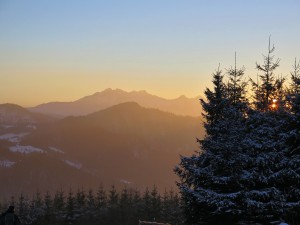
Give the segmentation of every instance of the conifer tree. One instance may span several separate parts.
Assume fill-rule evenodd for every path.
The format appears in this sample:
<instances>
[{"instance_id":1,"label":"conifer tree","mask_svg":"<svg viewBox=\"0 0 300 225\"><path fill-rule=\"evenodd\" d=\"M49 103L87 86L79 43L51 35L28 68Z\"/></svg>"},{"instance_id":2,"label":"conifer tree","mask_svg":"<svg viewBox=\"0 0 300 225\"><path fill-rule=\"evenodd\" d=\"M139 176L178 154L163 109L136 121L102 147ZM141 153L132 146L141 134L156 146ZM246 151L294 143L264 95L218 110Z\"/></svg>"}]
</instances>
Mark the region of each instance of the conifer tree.
<instances>
[{"instance_id":1,"label":"conifer tree","mask_svg":"<svg viewBox=\"0 0 300 225\"><path fill-rule=\"evenodd\" d=\"M96 208L96 202L94 196L93 190L91 189L88 190L88 191L86 203L87 209L88 214L92 216L94 215L94 211Z\"/></svg>"},{"instance_id":2,"label":"conifer tree","mask_svg":"<svg viewBox=\"0 0 300 225\"><path fill-rule=\"evenodd\" d=\"M243 70L228 69L229 80L226 86L219 68L213 76L214 91L205 89L206 100L201 100L204 112L206 135L204 139L199 141L201 150L190 157L181 157L181 162L174 170L180 178L179 186L182 197L186 218L186 223L190 225L203 224L253 224L258 222L264 224L274 223L276 221L286 221L292 224L299 220L300 210L300 185L299 128L299 101L294 93L289 97L283 87L285 79L275 78L274 71L279 65L279 60L274 61L272 54L274 50L269 43L268 54L264 59L264 65L257 64L257 68L262 74L257 82L252 82L255 89L255 97L253 107L247 102L245 86L241 79L237 79L237 74L243 75ZM297 68L296 64L291 79L298 81ZM295 93L298 85L292 85ZM289 98L290 104L286 103Z\"/></svg>"},{"instance_id":3,"label":"conifer tree","mask_svg":"<svg viewBox=\"0 0 300 225\"><path fill-rule=\"evenodd\" d=\"M45 195L44 196L44 207L45 215L45 219L48 223L51 219L52 216L53 218L53 201L51 196L49 192L47 191Z\"/></svg>"},{"instance_id":4,"label":"conifer tree","mask_svg":"<svg viewBox=\"0 0 300 225\"><path fill-rule=\"evenodd\" d=\"M201 146L202 151L191 157L182 157L180 166L175 169L181 180L179 187L183 197L187 224L198 224L202 223L217 224L232 224L236 218L240 213L235 202L238 197L236 193L240 190L240 186L236 179L238 171L237 165L241 160L236 161L235 155L239 152L238 145L235 144L234 140L238 142L242 135L241 131L237 132L238 129L242 130L238 124L241 120L237 120L238 111L230 103L223 80L223 76L219 68L213 75L214 92L206 88L205 94L207 100L201 100L202 107L205 112L204 116L206 120L204 124L207 134L203 140L199 141ZM236 126L231 126L234 122Z\"/></svg>"},{"instance_id":5,"label":"conifer tree","mask_svg":"<svg viewBox=\"0 0 300 225\"><path fill-rule=\"evenodd\" d=\"M184 224L183 214L182 211L181 207L180 198L176 192L175 194L173 190L168 191L166 189L162 197L161 208L161 216L162 216L161 220L166 223L174 224Z\"/></svg>"},{"instance_id":6,"label":"conifer tree","mask_svg":"<svg viewBox=\"0 0 300 225\"><path fill-rule=\"evenodd\" d=\"M116 208L119 202L119 194L118 194L116 189L115 186L116 185L112 185L110 191L109 190L108 203L108 207L111 208Z\"/></svg>"},{"instance_id":7,"label":"conifer tree","mask_svg":"<svg viewBox=\"0 0 300 225\"><path fill-rule=\"evenodd\" d=\"M291 73L291 78L292 82L291 85L291 89L289 97L290 102L291 106L291 111L294 117L295 122L295 128L300 132L300 108L300 60L297 64L297 60L295 58L295 64L294 62L293 70Z\"/></svg>"},{"instance_id":8,"label":"conifer tree","mask_svg":"<svg viewBox=\"0 0 300 225\"><path fill-rule=\"evenodd\" d=\"M138 220L142 218L141 216L141 212L142 200L140 193L136 188L135 190L133 190L132 198L133 212L134 212L133 214L133 218L137 218Z\"/></svg>"},{"instance_id":9,"label":"conifer tree","mask_svg":"<svg viewBox=\"0 0 300 225\"><path fill-rule=\"evenodd\" d=\"M24 196L21 192L21 195L20 195L17 207L18 208L18 212L21 218L22 217L23 217L26 212L26 201Z\"/></svg>"},{"instance_id":10,"label":"conifer tree","mask_svg":"<svg viewBox=\"0 0 300 225\"><path fill-rule=\"evenodd\" d=\"M273 101L268 102L269 106L264 108L257 108L257 110L251 110L248 114L246 125L248 132L242 143L246 146L248 157L251 162L247 170L247 175L243 183L249 191L246 194L245 208L247 209L247 217L254 221L260 221L265 223L277 220L288 219L290 212L295 211L295 205L299 204L299 197L294 193L299 193L299 185L300 181L299 170L300 161L291 154L291 140L295 140L295 126L297 122L286 104L286 100L289 98L283 90L284 79L277 79L274 86L271 90L275 93ZM299 147L299 142L292 141L294 145Z\"/></svg>"},{"instance_id":11,"label":"conifer tree","mask_svg":"<svg viewBox=\"0 0 300 225\"><path fill-rule=\"evenodd\" d=\"M31 221L30 214L30 203L28 199L22 193L19 197L17 205L17 208L18 212L17 212L19 216L21 221L23 221L23 223L29 223Z\"/></svg>"},{"instance_id":12,"label":"conifer tree","mask_svg":"<svg viewBox=\"0 0 300 225\"><path fill-rule=\"evenodd\" d=\"M293 66L293 71L289 74L291 74L291 81L292 79L291 88L292 94L299 95L300 93L300 60L298 63L296 58Z\"/></svg>"},{"instance_id":13,"label":"conifer tree","mask_svg":"<svg viewBox=\"0 0 300 225\"><path fill-rule=\"evenodd\" d=\"M81 189L78 189L76 194L75 203L75 209L78 217L82 216L85 212L84 211L86 208L86 196L84 191L82 187Z\"/></svg>"},{"instance_id":14,"label":"conifer tree","mask_svg":"<svg viewBox=\"0 0 300 225\"><path fill-rule=\"evenodd\" d=\"M65 203L65 199L64 192L61 188L61 190L55 192L54 198L53 201L53 206L55 213L57 217L61 217L64 213Z\"/></svg>"},{"instance_id":15,"label":"conifer tree","mask_svg":"<svg viewBox=\"0 0 300 225\"><path fill-rule=\"evenodd\" d=\"M247 103L246 94L246 90L247 82L246 82L242 80L245 72L245 67L239 68L237 68L236 57L236 52L235 55L235 62L234 67L230 67L227 71L227 74L229 79L227 85L227 96L230 102L230 104L241 109L241 110L245 108L245 106Z\"/></svg>"},{"instance_id":16,"label":"conifer tree","mask_svg":"<svg viewBox=\"0 0 300 225\"><path fill-rule=\"evenodd\" d=\"M120 220L119 207L119 203L120 197L119 199L119 194L116 189L115 185L112 185L109 191L107 199L107 211L108 223L113 224L118 224L119 218Z\"/></svg>"},{"instance_id":17,"label":"conifer tree","mask_svg":"<svg viewBox=\"0 0 300 225\"><path fill-rule=\"evenodd\" d=\"M222 118L223 114L223 110L226 104L227 104L226 99L226 88L224 83L223 80L224 75L223 74L219 67L213 75L213 77L214 91L211 91L211 90L207 88L204 92L207 99L207 103L204 99L200 99L203 110L206 114L203 114L205 121L204 126L208 135L215 133L214 128L213 130L215 124L219 122Z\"/></svg>"},{"instance_id":18,"label":"conifer tree","mask_svg":"<svg viewBox=\"0 0 300 225\"><path fill-rule=\"evenodd\" d=\"M249 131L242 143L246 148L247 158L249 163L246 169L244 170L240 181L247 190L244 197L244 207L246 211L246 217L250 220L266 223L278 220L286 213L288 201L285 196L288 189L287 186L290 174L290 169L288 165L289 157L287 153L288 150L287 145L288 113L279 109L275 111L253 111L248 114L248 118L245 125Z\"/></svg>"},{"instance_id":19,"label":"conifer tree","mask_svg":"<svg viewBox=\"0 0 300 225\"><path fill-rule=\"evenodd\" d=\"M76 216L75 213L75 209L76 199L75 199L73 191L70 189L68 193L68 196L66 202L66 208L67 216L66 218L68 222L70 222L74 220Z\"/></svg>"},{"instance_id":20,"label":"conifer tree","mask_svg":"<svg viewBox=\"0 0 300 225\"><path fill-rule=\"evenodd\" d=\"M256 82L251 79L252 85L255 93L254 96L254 104L257 110L265 111L269 110L273 100L275 99L277 100L279 96L276 94L279 89L281 89L284 81L283 79L276 78L274 73L280 62L280 59L274 60L274 55L272 55L275 50L274 44L271 48L271 42L269 37L268 51L266 56L264 56L264 60L263 64L256 63L256 68L260 74L259 73L259 77L261 82L258 81Z\"/></svg>"},{"instance_id":21,"label":"conifer tree","mask_svg":"<svg viewBox=\"0 0 300 225\"><path fill-rule=\"evenodd\" d=\"M107 203L107 198L106 193L103 186L101 184L98 188L96 195L96 205L97 209L101 212L105 207L106 209Z\"/></svg>"},{"instance_id":22,"label":"conifer tree","mask_svg":"<svg viewBox=\"0 0 300 225\"><path fill-rule=\"evenodd\" d=\"M157 190L156 186L154 186L150 193L150 214L152 219L155 220L159 220L161 217L161 198Z\"/></svg>"},{"instance_id":23,"label":"conifer tree","mask_svg":"<svg viewBox=\"0 0 300 225\"><path fill-rule=\"evenodd\" d=\"M293 70L291 73L291 86L288 97L288 105L290 110L289 125L289 132L287 132L288 138L287 144L288 146L288 152L289 160L287 164L289 178L288 183L289 186L286 197L289 202L287 206L289 210L287 213L287 218L295 224L298 223L295 221L300 221L300 190L299 186L300 180L300 122L300 63L295 59Z\"/></svg>"},{"instance_id":24,"label":"conifer tree","mask_svg":"<svg viewBox=\"0 0 300 225\"><path fill-rule=\"evenodd\" d=\"M119 205L120 209L120 220L124 222L122 223L125 225L130 225L130 218L132 211L131 212L132 208L131 202L132 203L131 197L129 191L126 187L124 187L121 193Z\"/></svg>"},{"instance_id":25,"label":"conifer tree","mask_svg":"<svg viewBox=\"0 0 300 225\"><path fill-rule=\"evenodd\" d=\"M153 220L152 216L150 212L151 210L150 205L151 207L151 199L150 192L148 188L149 187L147 187L144 192L142 198L142 204L140 208L141 214L141 219L144 220L151 221Z\"/></svg>"},{"instance_id":26,"label":"conifer tree","mask_svg":"<svg viewBox=\"0 0 300 225\"><path fill-rule=\"evenodd\" d=\"M31 200L30 211L30 215L33 221L40 219L45 213L43 206L43 200L41 194L39 190L37 190L34 196L32 202Z\"/></svg>"},{"instance_id":27,"label":"conifer tree","mask_svg":"<svg viewBox=\"0 0 300 225\"><path fill-rule=\"evenodd\" d=\"M161 212L161 216L163 221L165 222L170 221L170 217L171 207L169 193L165 190L162 197Z\"/></svg>"}]
</instances>

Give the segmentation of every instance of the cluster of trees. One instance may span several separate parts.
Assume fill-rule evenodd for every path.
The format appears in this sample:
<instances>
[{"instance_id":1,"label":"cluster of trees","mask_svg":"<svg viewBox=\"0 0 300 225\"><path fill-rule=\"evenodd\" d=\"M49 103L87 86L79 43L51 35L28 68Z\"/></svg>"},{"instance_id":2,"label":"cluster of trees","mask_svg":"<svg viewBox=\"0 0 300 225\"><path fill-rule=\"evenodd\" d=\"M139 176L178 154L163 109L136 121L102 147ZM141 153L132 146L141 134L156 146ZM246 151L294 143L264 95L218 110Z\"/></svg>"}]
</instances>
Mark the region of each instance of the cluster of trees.
<instances>
[{"instance_id":1,"label":"cluster of trees","mask_svg":"<svg viewBox=\"0 0 300 225\"><path fill-rule=\"evenodd\" d=\"M0 209L4 212L9 204L15 205L17 214L23 224L37 225L41 224L45 225L60 224L72 224L77 225L81 224L114 225L139 225L139 220L152 221L167 222L173 225L182 225L184 220L181 208L181 200L177 193L172 190L166 191L161 195L154 186L151 190L146 188L142 195L138 190L125 188L119 191L113 186L107 191L101 186L94 192L93 190L85 191L80 189L76 192L70 191L66 193L63 190L57 191L53 194L48 193L42 194L38 192L30 199L26 198L21 194L17 199L13 197L9 203L2 203Z\"/></svg>"},{"instance_id":2,"label":"cluster of trees","mask_svg":"<svg viewBox=\"0 0 300 225\"><path fill-rule=\"evenodd\" d=\"M201 149L190 157L181 157L181 162L174 170L180 178L178 185L183 198L186 223L191 225L206 224L278 224L284 221L290 224L299 224L300 218L300 63L296 59L288 81L284 78L276 76L275 72L280 63L280 59L275 59L273 53L275 48L270 45L262 64L255 64L259 74L257 81L251 80L245 83L244 74L245 68L230 67L224 74L219 68L213 75L214 90L206 89L205 93L206 99L200 99L204 112L206 135L203 140L198 140ZM251 92L246 88L252 87Z\"/></svg>"}]
</instances>

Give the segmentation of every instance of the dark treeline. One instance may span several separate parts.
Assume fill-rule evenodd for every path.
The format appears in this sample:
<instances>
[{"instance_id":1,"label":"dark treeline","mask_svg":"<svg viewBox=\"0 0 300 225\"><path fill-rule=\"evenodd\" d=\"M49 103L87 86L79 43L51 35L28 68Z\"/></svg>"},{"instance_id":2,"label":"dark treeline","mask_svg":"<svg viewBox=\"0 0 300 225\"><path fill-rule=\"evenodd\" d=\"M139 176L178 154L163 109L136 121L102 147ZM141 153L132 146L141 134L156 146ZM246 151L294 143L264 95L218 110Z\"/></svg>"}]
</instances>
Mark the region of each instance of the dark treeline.
<instances>
[{"instance_id":1,"label":"dark treeline","mask_svg":"<svg viewBox=\"0 0 300 225\"><path fill-rule=\"evenodd\" d=\"M41 224L45 225L56 224L64 225L65 224L72 224L77 225L81 224L114 225L138 225L139 220L163 222L167 222L173 225L179 225L183 224L183 217L181 209L181 200L177 193L172 190L166 191L160 195L155 186L152 189L146 188L143 192L125 187L120 191L116 190L115 186L111 186L110 190L105 190L102 185L96 190L87 190L79 189L76 191L70 190L66 192L62 190L56 191L53 195L48 192L42 194L38 190L32 198L28 198L21 194L20 196L11 198L10 202L0 202L0 208L3 213L7 209L8 205L14 205L17 213L23 224L37 225Z\"/></svg>"}]
</instances>

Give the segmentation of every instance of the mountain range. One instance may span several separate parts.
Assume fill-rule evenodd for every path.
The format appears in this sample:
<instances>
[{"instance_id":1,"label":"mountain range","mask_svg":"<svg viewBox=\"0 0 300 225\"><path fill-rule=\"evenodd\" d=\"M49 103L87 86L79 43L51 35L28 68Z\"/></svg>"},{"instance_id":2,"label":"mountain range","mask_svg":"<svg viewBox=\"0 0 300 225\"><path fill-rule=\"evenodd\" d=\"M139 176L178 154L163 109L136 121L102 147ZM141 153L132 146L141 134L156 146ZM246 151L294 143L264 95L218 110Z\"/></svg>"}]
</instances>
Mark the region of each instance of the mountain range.
<instances>
[{"instance_id":1,"label":"mountain range","mask_svg":"<svg viewBox=\"0 0 300 225\"><path fill-rule=\"evenodd\" d=\"M130 102L135 102L144 107L149 108L153 108L158 109L162 111L169 112L179 115L197 116L201 116L201 107L199 103L199 97L192 98L188 98L184 96L181 96L175 99L167 99L163 98L150 94L145 91L135 91L127 92L120 89L116 89L114 90L109 88L101 92L94 93L93 95L87 96L72 102L51 102L43 104L33 107L29 108L30 111L35 112L63 117L72 115L75 116L82 115L86 115L121 103Z\"/></svg>"},{"instance_id":2,"label":"mountain range","mask_svg":"<svg viewBox=\"0 0 300 225\"><path fill-rule=\"evenodd\" d=\"M152 108L141 107L137 102L125 102L86 115L76 116L69 116L59 119L33 112L19 106L10 104L0 105L0 175L2 179L0 189L1 196L8 196L14 193L31 193L37 190L43 191L47 190L52 191L60 188L67 189L76 187L95 188L101 183L107 185L115 184L118 188L126 185L139 188L156 185L162 190L165 188L174 187L176 178L173 172L174 166L179 162L179 155L189 155L198 149L196 137L201 138L204 134L200 117L182 116Z\"/></svg>"}]
</instances>

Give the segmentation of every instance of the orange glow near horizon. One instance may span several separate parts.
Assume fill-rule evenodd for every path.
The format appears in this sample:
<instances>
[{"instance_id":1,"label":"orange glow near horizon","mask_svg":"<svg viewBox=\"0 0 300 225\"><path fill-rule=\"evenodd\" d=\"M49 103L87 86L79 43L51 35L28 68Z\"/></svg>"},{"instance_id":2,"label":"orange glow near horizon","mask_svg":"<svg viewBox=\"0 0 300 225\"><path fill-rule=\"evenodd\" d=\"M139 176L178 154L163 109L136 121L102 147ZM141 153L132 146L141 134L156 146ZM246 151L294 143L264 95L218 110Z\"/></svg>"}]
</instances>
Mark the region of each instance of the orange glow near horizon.
<instances>
[{"instance_id":1,"label":"orange glow near horizon","mask_svg":"<svg viewBox=\"0 0 300 225\"><path fill-rule=\"evenodd\" d=\"M74 101L80 98L108 88L117 88L127 91L134 91L144 90L151 94L170 99L184 95L191 98L202 95L206 87L211 88L212 75L219 65L226 78L226 69L234 65L234 52L237 51L237 68L245 66L245 79L251 78L256 79L255 62L262 62L261 54L265 54L268 37L272 33L272 41L276 48L274 56L283 59L275 74L288 75L295 57L299 57L300 47L299 43L300 28L298 23L300 16L298 12L300 1L277 2L272 5L273 15L264 13L270 8L269 2L262 1L259 8L251 0L240 4L229 4L224 1L193 1L188 4L183 1L121 1L116 4L112 1L71 1L61 1L1 1L0 6L0 103L13 103L26 107L54 101ZM267 20L273 21L267 30L256 25ZM237 32L228 32L228 26L234 27ZM258 28L253 32L253 27Z\"/></svg>"},{"instance_id":2,"label":"orange glow near horizon","mask_svg":"<svg viewBox=\"0 0 300 225\"><path fill-rule=\"evenodd\" d=\"M108 72L102 73L107 75L101 75L88 71L89 75L85 75L84 73L75 72L53 73L54 72L44 73L40 72L32 73L27 72L20 75L10 76L7 75L2 83L6 83L1 87L0 94L0 104L7 103L12 103L20 105L24 107L32 107L44 103L57 101L62 102L66 102L75 101L81 98L104 90L108 88L117 89L121 89L127 92L144 90L153 95L168 99L173 99L183 95L190 98L202 95L203 91L205 87L205 83L199 82L194 82L194 85L187 81L186 83L174 80L171 84L162 74L162 79L151 79L151 76L135 76L123 73L122 76L115 73Z\"/></svg>"}]
</instances>

